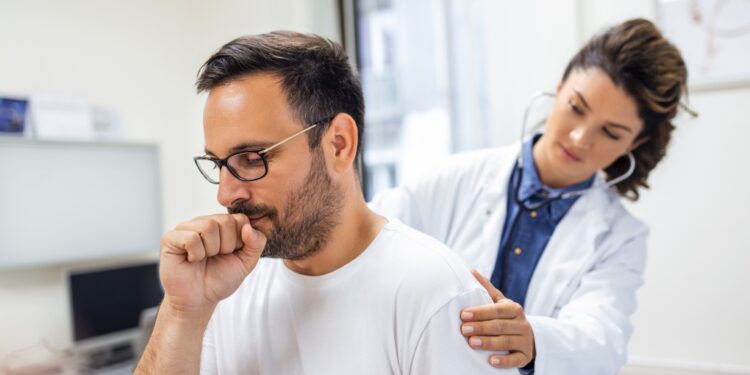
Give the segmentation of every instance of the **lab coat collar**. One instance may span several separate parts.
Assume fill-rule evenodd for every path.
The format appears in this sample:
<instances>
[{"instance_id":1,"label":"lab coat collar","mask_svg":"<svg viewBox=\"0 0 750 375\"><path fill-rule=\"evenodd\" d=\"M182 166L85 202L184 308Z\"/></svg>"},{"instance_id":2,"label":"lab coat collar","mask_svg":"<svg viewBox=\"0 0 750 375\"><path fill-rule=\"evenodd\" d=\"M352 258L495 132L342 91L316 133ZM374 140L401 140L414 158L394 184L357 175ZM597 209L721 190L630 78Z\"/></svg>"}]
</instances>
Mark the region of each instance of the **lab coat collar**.
<instances>
[{"instance_id":1,"label":"lab coat collar","mask_svg":"<svg viewBox=\"0 0 750 375\"><path fill-rule=\"evenodd\" d=\"M610 228L611 214L609 209L616 198L610 189L597 188L590 191L580 197L561 220L551 238L535 270L530 283L526 300L525 307L528 314L552 315L555 307L564 290L574 278L576 272L586 268L581 265L590 260L597 248L595 241ZM496 156L487 167L482 186L482 208L486 209L487 220L483 228L483 240L488 247L498 247L507 207L508 182L511 172L515 165L523 143L517 142L512 145L498 149ZM477 260L478 270L484 275L490 275L495 264L498 252L486 252L486 259ZM601 186L604 182L603 177L598 173L594 178L593 186Z\"/></svg>"},{"instance_id":2,"label":"lab coat collar","mask_svg":"<svg viewBox=\"0 0 750 375\"><path fill-rule=\"evenodd\" d=\"M477 203L477 209L483 211L486 218L482 231L482 240L484 244L484 248L493 247L497 248L499 243L507 208L507 197L509 176L512 170L516 165L518 154L521 148L521 142L517 142L509 146L502 147L496 150L493 157L487 161L488 165L481 169L486 173L482 177L480 198ZM487 278L491 275L497 259L498 251L485 251L475 263L478 271Z\"/></svg>"}]
</instances>

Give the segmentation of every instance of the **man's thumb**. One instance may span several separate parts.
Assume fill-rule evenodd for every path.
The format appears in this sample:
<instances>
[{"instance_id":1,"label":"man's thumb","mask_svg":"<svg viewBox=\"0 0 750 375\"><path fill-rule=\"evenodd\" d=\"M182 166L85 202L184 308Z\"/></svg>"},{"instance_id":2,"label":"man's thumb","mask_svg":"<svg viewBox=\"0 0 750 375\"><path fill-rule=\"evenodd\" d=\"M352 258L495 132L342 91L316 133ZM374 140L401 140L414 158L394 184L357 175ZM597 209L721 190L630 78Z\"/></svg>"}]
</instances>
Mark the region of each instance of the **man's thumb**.
<instances>
[{"instance_id":1,"label":"man's thumb","mask_svg":"<svg viewBox=\"0 0 750 375\"><path fill-rule=\"evenodd\" d=\"M235 252L242 262L244 267L248 273L252 271L256 265L261 255L266 244L266 238L264 234L256 230L249 224L245 224L241 229L241 238L243 242L243 247Z\"/></svg>"}]
</instances>

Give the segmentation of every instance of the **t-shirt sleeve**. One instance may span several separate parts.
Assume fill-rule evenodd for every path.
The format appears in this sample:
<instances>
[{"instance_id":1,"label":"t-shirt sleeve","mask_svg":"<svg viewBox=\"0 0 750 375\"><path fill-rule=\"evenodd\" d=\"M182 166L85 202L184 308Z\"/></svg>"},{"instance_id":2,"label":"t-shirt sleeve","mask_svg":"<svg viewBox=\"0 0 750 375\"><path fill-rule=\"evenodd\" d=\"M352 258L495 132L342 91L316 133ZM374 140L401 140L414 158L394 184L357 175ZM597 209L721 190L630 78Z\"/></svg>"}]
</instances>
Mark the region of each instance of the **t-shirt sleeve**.
<instances>
[{"instance_id":1,"label":"t-shirt sleeve","mask_svg":"<svg viewBox=\"0 0 750 375\"><path fill-rule=\"evenodd\" d=\"M489 363L489 356L494 352L472 349L468 344L467 340L460 332L461 321L460 316L461 310L466 307L480 305L489 303L487 294L477 288L459 295L453 298L431 317L421 335L410 367L405 373L414 375L425 374L518 374L518 369L499 369L492 367Z\"/></svg>"},{"instance_id":2,"label":"t-shirt sleeve","mask_svg":"<svg viewBox=\"0 0 750 375\"><path fill-rule=\"evenodd\" d=\"M214 319L212 318L209 322L203 337L201 357L200 362L200 375L213 375L218 374L218 369L214 333L216 324Z\"/></svg>"}]
</instances>

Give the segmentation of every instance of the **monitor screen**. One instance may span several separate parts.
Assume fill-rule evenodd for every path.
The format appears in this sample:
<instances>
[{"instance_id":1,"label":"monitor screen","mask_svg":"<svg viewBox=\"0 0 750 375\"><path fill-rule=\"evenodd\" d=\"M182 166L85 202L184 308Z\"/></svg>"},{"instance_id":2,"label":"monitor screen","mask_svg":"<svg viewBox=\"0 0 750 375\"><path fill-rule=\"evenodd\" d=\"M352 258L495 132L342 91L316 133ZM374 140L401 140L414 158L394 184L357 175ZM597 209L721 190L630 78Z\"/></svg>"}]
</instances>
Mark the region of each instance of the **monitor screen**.
<instances>
[{"instance_id":1,"label":"monitor screen","mask_svg":"<svg viewBox=\"0 0 750 375\"><path fill-rule=\"evenodd\" d=\"M102 270L72 273L69 277L69 283L73 320L74 341L80 341L99 336L137 328L139 324L140 314L145 309L157 306L163 297L163 293L159 280L157 263Z\"/></svg>"}]
</instances>

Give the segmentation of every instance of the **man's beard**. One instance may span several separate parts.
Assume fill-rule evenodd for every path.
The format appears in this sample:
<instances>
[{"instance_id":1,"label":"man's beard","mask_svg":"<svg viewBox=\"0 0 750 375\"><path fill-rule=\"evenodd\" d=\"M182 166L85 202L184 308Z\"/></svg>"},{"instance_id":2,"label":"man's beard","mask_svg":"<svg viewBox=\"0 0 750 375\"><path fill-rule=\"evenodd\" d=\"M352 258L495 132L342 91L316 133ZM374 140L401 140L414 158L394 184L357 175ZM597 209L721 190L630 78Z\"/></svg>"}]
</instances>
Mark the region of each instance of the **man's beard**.
<instances>
[{"instance_id":1,"label":"man's beard","mask_svg":"<svg viewBox=\"0 0 750 375\"><path fill-rule=\"evenodd\" d=\"M333 183L327 171L324 156L321 148L316 148L312 153L312 160L310 170L303 184L289 194L285 208L285 218L280 218L276 208L263 204L254 204L247 201L239 202L228 209L229 213L240 213L252 218L266 216L272 223L272 227L267 235L266 245L261 256L266 257L294 260L303 259L312 255L321 249L326 245L333 230L339 223L344 199L341 189Z\"/></svg>"}]
</instances>

